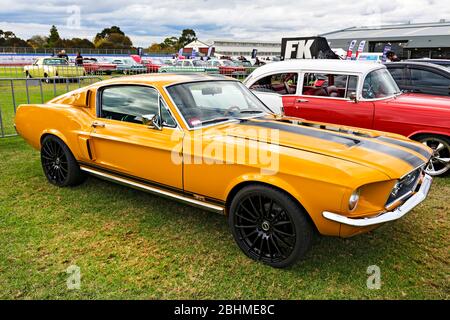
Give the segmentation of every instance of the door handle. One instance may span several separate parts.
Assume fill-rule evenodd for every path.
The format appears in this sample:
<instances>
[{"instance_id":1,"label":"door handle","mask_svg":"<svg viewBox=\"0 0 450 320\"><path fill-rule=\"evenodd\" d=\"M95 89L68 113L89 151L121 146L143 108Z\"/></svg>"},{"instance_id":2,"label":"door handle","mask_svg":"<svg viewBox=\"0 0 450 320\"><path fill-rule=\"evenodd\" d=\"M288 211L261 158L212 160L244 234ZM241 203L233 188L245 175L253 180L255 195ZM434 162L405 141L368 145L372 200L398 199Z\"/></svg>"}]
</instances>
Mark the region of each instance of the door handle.
<instances>
[{"instance_id":1,"label":"door handle","mask_svg":"<svg viewBox=\"0 0 450 320\"><path fill-rule=\"evenodd\" d=\"M92 123L92 127L95 128L105 128L106 125L104 124L106 123L95 121Z\"/></svg>"},{"instance_id":2,"label":"door handle","mask_svg":"<svg viewBox=\"0 0 450 320\"><path fill-rule=\"evenodd\" d=\"M296 102L299 103L305 103L309 102L309 100L303 99L297 99Z\"/></svg>"}]
</instances>

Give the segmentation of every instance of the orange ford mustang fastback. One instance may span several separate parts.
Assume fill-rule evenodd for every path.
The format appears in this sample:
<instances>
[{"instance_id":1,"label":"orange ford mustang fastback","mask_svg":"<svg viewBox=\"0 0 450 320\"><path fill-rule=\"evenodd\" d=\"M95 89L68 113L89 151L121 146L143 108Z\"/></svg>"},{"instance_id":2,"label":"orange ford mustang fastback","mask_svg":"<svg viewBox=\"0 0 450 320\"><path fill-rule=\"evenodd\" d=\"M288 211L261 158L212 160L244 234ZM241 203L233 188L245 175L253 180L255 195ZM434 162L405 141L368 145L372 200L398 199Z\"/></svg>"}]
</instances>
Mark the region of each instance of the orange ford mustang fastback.
<instances>
[{"instance_id":1,"label":"orange ford mustang fastback","mask_svg":"<svg viewBox=\"0 0 450 320\"><path fill-rule=\"evenodd\" d=\"M296 262L310 247L314 233L330 236L348 237L370 231L385 223L399 219L424 200L429 192L432 180L423 170L433 153L430 148L398 135L335 125L305 121L301 119L277 116L240 82L230 78L197 74L185 75L164 74L124 77L100 82L63 95L43 104L20 105L15 120L16 130L29 144L40 151L43 170L49 182L59 187L73 186L82 183L88 174L227 215L231 231L238 245L246 255L274 267L287 267Z\"/></svg>"}]
</instances>

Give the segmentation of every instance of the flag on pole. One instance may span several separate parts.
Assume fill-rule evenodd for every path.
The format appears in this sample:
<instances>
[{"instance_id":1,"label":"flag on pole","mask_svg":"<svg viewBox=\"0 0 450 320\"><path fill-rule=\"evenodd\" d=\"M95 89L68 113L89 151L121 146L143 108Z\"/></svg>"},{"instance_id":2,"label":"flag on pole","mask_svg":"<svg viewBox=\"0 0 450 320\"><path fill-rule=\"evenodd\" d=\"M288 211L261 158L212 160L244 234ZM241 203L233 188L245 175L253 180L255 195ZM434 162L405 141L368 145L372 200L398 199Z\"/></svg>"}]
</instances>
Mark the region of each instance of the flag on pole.
<instances>
[{"instance_id":1,"label":"flag on pole","mask_svg":"<svg viewBox=\"0 0 450 320\"><path fill-rule=\"evenodd\" d=\"M210 57L212 53L213 47L211 46L208 48L207 57Z\"/></svg>"},{"instance_id":2,"label":"flag on pole","mask_svg":"<svg viewBox=\"0 0 450 320\"><path fill-rule=\"evenodd\" d=\"M386 45L385 46L383 51L382 62L383 64L387 62L387 56L388 52L390 52L392 48L391 44L389 43Z\"/></svg>"},{"instance_id":3,"label":"flag on pole","mask_svg":"<svg viewBox=\"0 0 450 320\"><path fill-rule=\"evenodd\" d=\"M346 60L350 60L352 59L353 51L356 45L357 41L358 40L352 40L350 44L347 52L347 56Z\"/></svg>"},{"instance_id":4,"label":"flag on pole","mask_svg":"<svg viewBox=\"0 0 450 320\"><path fill-rule=\"evenodd\" d=\"M366 44L366 40L364 40L360 42L356 55L356 59L357 59L359 55L363 52Z\"/></svg>"}]
</instances>

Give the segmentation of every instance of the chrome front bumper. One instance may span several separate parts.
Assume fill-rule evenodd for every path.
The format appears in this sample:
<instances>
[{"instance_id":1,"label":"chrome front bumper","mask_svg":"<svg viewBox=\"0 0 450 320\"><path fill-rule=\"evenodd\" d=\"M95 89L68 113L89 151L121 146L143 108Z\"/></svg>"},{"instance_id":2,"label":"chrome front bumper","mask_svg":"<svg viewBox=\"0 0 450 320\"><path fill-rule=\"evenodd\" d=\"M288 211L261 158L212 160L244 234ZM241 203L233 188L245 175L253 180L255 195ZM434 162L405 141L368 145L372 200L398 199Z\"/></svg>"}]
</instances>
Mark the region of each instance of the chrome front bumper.
<instances>
[{"instance_id":1,"label":"chrome front bumper","mask_svg":"<svg viewBox=\"0 0 450 320\"><path fill-rule=\"evenodd\" d=\"M431 176L425 174L419 191L410 198L402 205L393 211L384 213L378 216L369 218L349 218L335 213L327 212L323 212L323 216L327 219L343 224L355 227L366 227L381 224L392 221L397 220L401 218L413 209L418 205L425 200L428 194L433 180Z\"/></svg>"}]
</instances>

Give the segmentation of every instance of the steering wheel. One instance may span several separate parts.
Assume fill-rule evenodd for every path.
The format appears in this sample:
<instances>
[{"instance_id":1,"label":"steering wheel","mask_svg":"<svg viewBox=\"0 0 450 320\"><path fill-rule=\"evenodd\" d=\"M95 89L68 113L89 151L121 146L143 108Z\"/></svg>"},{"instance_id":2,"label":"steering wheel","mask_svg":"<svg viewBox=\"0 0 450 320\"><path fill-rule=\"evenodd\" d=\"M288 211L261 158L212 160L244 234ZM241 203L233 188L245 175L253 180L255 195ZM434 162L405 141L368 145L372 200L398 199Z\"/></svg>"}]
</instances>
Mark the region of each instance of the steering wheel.
<instances>
[{"instance_id":1,"label":"steering wheel","mask_svg":"<svg viewBox=\"0 0 450 320\"><path fill-rule=\"evenodd\" d=\"M239 112L242 110L237 106L232 106L230 107L225 111L224 116L228 116L233 110L235 110Z\"/></svg>"}]
</instances>

